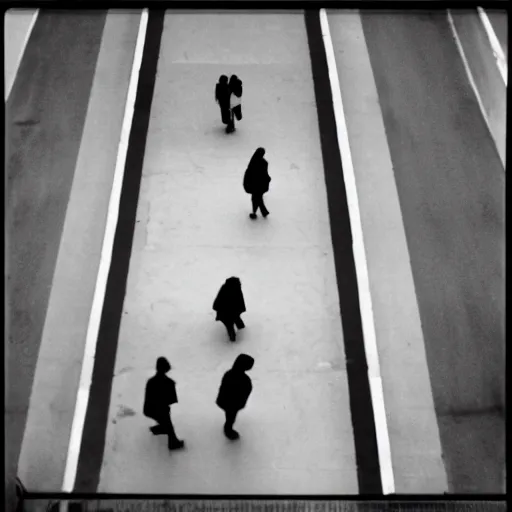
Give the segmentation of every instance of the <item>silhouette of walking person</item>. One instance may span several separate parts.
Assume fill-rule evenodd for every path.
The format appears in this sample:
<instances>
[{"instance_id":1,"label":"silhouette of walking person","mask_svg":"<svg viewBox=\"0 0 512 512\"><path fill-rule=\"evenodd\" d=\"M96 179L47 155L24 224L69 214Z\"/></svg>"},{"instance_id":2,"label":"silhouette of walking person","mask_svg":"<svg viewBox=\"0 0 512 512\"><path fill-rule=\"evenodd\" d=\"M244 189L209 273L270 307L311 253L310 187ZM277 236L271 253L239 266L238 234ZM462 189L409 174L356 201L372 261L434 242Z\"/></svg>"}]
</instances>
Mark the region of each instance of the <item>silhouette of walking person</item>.
<instances>
[{"instance_id":1,"label":"silhouette of walking person","mask_svg":"<svg viewBox=\"0 0 512 512\"><path fill-rule=\"evenodd\" d=\"M238 121L242 120L241 100L243 89L242 82L236 75L232 75L229 80L230 102L230 112L229 123L225 131L228 133L235 131L235 116Z\"/></svg>"},{"instance_id":2,"label":"silhouette of walking person","mask_svg":"<svg viewBox=\"0 0 512 512\"><path fill-rule=\"evenodd\" d=\"M268 192L271 179L268 173L268 163L264 157L265 153L265 149L260 147L256 150L251 159L245 173L243 182L244 190L251 195L252 205L253 212L249 215L251 219L257 219L257 211L259 208L264 218L270 214L263 201L263 195Z\"/></svg>"},{"instance_id":3,"label":"silhouette of walking person","mask_svg":"<svg viewBox=\"0 0 512 512\"><path fill-rule=\"evenodd\" d=\"M223 124L228 125L230 124L231 113L230 106L230 91L228 81L228 77L225 75L221 75L215 89L215 100L219 105L221 113L221 119Z\"/></svg>"},{"instance_id":4,"label":"silhouette of walking person","mask_svg":"<svg viewBox=\"0 0 512 512\"><path fill-rule=\"evenodd\" d=\"M218 407L224 410L225 416L224 434L231 440L239 439L240 435L233 428L238 412L245 407L248 399L252 391L252 383L250 378L245 372L251 370L254 364L254 359L250 356L246 354L240 354L235 361L231 369L225 373L222 379L217 398L216 403Z\"/></svg>"},{"instance_id":5,"label":"silhouette of walking person","mask_svg":"<svg viewBox=\"0 0 512 512\"><path fill-rule=\"evenodd\" d=\"M155 435L160 435L164 434L168 435L168 448L172 450L184 447L184 441L178 439L173 426L170 415L170 406L178 402L175 382L166 375L171 369L171 365L165 357L158 357L156 364L156 375L147 380L143 412L145 416L152 419L157 422L156 426L150 427L150 431Z\"/></svg>"},{"instance_id":6,"label":"silhouette of walking person","mask_svg":"<svg viewBox=\"0 0 512 512\"><path fill-rule=\"evenodd\" d=\"M229 337L232 342L236 341L236 334L234 328L235 324L238 329L243 329L245 325L239 316L246 310L240 279L236 277L229 277L225 282L220 289L213 304L213 309L217 312L216 319L224 324L227 330Z\"/></svg>"}]
</instances>

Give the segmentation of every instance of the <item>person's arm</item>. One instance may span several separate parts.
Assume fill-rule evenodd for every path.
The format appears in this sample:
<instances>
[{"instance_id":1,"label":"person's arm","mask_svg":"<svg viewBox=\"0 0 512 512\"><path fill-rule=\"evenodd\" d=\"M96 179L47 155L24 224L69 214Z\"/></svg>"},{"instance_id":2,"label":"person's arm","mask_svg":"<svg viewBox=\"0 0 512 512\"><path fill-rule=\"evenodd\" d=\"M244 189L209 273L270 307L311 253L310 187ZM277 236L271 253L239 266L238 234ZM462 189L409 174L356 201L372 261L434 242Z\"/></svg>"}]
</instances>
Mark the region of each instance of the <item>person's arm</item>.
<instances>
[{"instance_id":1,"label":"person's arm","mask_svg":"<svg viewBox=\"0 0 512 512\"><path fill-rule=\"evenodd\" d=\"M176 386L175 382L171 379L169 379L168 384L168 391L167 389L168 394L167 399L168 405L171 405L178 402L176 387Z\"/></svg>"},{"instance_id":2,"label":"person's arm","mask_svg":"<svg viewBox=\"0 0 512 512\"><path fill-rule=\"evenodd\" d=\"M252 392L252 383L250 377L246 374L244 374L244 378L241 384L240 388L237 389L238 393L238 400L240 401L239 406L244 409Z\"/></svg>"},{"instance_id":3,"label":"person's arm","mask_svg":"<svg viewBox=\"0 0 512 512\"><path fill-rule=\"evenodd\" d=\"M246 307L244 299L243 293L244 292L240 291L240 314L246 312Z\"/></svg>"},{"instance_id":4,"label":"person's arm","mask_svg":"<svg viewBox=\"0 0 512 512\"><path fill-rule=\"evenodd\" d=\"M216 403L220 408L224 408L227 404L229 406L229 378L227 371L222 378L221 382L217 396Z\"/></svg>"},{"instance_id":5,"label":"person's arm","mask_svg":"<svg viewBox=\"0 0 512 512\"><path fill-rule=\"evenodd\" d=\"M154 399L154 392L151 380L148 380L146 386L144 399L143 410L143 414L147 417L153 419L155 406Z\"/></svg>"}]
</instances>

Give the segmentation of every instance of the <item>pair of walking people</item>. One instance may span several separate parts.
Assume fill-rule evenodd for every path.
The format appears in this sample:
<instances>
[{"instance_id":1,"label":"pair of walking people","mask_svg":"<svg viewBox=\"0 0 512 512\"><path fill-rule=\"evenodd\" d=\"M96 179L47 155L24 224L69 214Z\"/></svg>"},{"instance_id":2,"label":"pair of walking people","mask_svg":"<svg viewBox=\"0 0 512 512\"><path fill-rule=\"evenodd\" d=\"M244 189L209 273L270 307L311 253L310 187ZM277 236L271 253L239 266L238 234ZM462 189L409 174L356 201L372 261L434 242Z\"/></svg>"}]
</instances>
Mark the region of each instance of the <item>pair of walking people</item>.
<instances>
[{"instance_id":1,"label":"pair of walking people","mask_svg":"<svg viewBox=\"0 0 512 512\"><path fill-rule=\"evenodd\" d=\"M158 357L156 365L156 375L150 378L146 385L143 412L145 416L156 421L157 425L149 428L154 435L168 435L168 449L173 450L182 448L186 445L183 440L178 439L170 415L170 406L178 402L175 381L166 375L171 370L171 365L165 357ZM245 372L251 370L254 364L254 359L246 354L240 354L236 359L231 369L226 372L222 379L216 401L217 406L223 410L225 414L224 434L231 440L239 439L239 434L233 428L237 415L245 406L252 391L252 383L250 378Z\"/></svg>"},{"instance_id":2,"label":"pair of walking people","mask_svg":"<svg viewBox=\"0 0 512 512\"><path fill-rule=\"evenodd\" d=\"M242 82L236 75L232 75L228 82L228 77L225 75L221 75L215 89L215 100L220 106L222 122L227 125L226 128L226 133L232 133L235 129L235 117L239 122L242 118L241 101L243 88L242 86Z\"/></svg>"}]
</instances>

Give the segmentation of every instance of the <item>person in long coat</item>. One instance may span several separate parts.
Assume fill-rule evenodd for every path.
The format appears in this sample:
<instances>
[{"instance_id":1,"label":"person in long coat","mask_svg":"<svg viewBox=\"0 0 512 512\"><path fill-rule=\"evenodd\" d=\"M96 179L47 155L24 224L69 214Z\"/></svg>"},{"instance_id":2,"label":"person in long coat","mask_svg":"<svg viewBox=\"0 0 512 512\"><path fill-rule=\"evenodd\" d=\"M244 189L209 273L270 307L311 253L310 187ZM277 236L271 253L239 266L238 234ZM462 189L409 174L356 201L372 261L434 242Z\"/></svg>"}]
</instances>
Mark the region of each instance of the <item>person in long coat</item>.
<instances>
[{"instance_id":1,"label":"person in long coat","mask_svg":"<svg viewBox=\"0 0 512 512\"><path fill-rule=\"evenodd\" d=\"M242 329L246 326L240 317L246 310L245 303L241 287L241 280L237 277L229 277L225 282L220 289L213 304L213 308L217 313L216 320L222 322L226 327L229 337L232 342L236 341L236 334L234 328L235 324L238 329Z\"/></svg>"},{"instance_id":2,"label":"person in long coat","mask_svg":"<svg viewBox=\"0 0 512 512\"><path fill-rule=\"evenodd\" d=\"M235 117L239 122L242 118L241 101L243 90L242 82L236 75L232 75L229 80L230 102L230 112L229 123L225 131L228 133L235 131Z\"/></svg>"},{"instance_id":3,"label":"person in long coat","mask_svg":"<svg viewBox=\"0 0 512 512\"><path fill-rule=\"evenodd\" d=\"M225 417L224 434L231 440L239 439L240 435L233 428L238 412L245 407L252 390L252 383L250 378L245 372L251 370L254 364L254 359L250 356L246 354L240 354L235 361L232 368L223 375L216 402L217 406L225 411Z\"/></svg>"},{"instance_id":4,"label":"person in long coat","mask_svg":"<svg viewBox=\"0 0 512 512\"><path fill-rule=\"evenodd\" d=\"M175 382L166 375L171 369L171 365L165 357L158 357L156 364L156 375L152 377L148 380L146 385L143 412L145 416L152 419L157 422L156 426L150 427L150 431L155 435L168 434L168 448L172 450L184 447L184 442L177 438L170 416L170 406L178 402Z\"/></svg>"},{"instance_id":5,"label":"person in long coat","mask_svg":"<svg viewBox=\"0 0 512 512\"><path fill-rule=\"evenodd\" d=\"M260 147L255 152L250 161L244 176L244 180L243 183L245 191L251 195L253 212L249 215L251 219L257 219L257 211L259 208L264 218L270 214L263 201L263 195L268 192L271 179L268 173L268 163L264 157L265 153L265 149Z\"/></svg>"},{"instance_id":6,"label":"person in long coat","mask_svg":"<svg viewBox=\"0 0 512 512\"><path fill-rule=\"evenodd\" d=\"M215 100L219 105L221 113L221 118L222 122L226 125L230 125L230 119L232 115L230 108L230 96L231 94L228 81L228 77L225 75L221 75L215 89Z\"/></svg>"}]
</instances>

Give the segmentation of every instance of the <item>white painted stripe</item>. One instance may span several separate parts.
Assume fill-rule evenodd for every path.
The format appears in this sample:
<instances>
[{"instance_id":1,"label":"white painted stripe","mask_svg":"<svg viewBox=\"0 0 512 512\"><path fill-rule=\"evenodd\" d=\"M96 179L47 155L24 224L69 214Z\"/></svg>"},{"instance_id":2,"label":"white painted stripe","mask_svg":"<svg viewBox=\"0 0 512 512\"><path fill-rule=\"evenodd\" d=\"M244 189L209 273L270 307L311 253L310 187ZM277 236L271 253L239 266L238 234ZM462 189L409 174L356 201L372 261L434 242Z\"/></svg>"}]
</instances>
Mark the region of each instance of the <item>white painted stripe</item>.
<instances>
[{"instance_id":1,"label":"white painted stripe","mask_svg":"<svg viewBox=\"0 0 512 512\"><path fill-rule=\"evenodd\" d=\"M80 448L91 383L98 334L106 287L112 255L115 232L117 224L121 191L129 139L133 117L136 95L148 20L148 12L146 8L142 13L137 39L120 139L109 206L100 262L87 333L84 356L71 433L63 484L63 492L72 492L75 482Z\"/></svg>"},{"instance_id":2,"label":"white painted stripe","mask_svg":"<svg viewBox=\"0 0 512 512\"><path fill-rule=\"evenodd\" d=\"M492 48L493 54L497 62L497 65L503 80L507 87L507 80L508 72L507 61L504 53L498 38L487 15L482 7L478 7L477 10L483 25Z\"/></svg>"},{"instance_id":3,"label":"white painted stripe","mask_svg":"<svg viewBox=\"0 0 512 512\"><path fill-rule=\"evenodd\" d=\"M476 96L477 100L483 115L486 122L489 127L490 128L488 119L479 93L475 82L467 59L460 40L450 11L448 9L447 13L448 19L455 41L463 62L464 67L468 76L468 78Z\"/></svg>"},{"instance_id":4,"label":"white painted stripe","mask_svg":"<svg viewBox=\"0 0 512 512\"><path fill-rule=\"evenodd\" d=\"M325 48L332 94L338 141L343 168L353 241L353 247L357 278L366 356L368 365L368 373L375 420L382 486L384 494L390 494L395 492L390 443L387 423L377 347L375 328L367 265L358 200L356 182L349 141L333 45L330 34L328 21L325 9L320 9L321 30Z\"/></svg>"},{"instance_id":5,"label":"white painted stripe","mask_svg":"<svg viewBox=\"0 0 512 512\"><path fill-rule=\"evenodd\" d=\"M491 135L497 146L496 140L493 133L489 120L480 95L473 77L471 70L456 29L450 10L447 10L448 21L450 26L458 49L462 59L463 63L465 69L471 86L474 92L481 111L483 117Z\"/></svg>"},{"instance_id":6,"label":"white painted stripe","mask_svg":"<svg viewBox=\"0 0 512 512\"><path fill-rule=\"evenodd\" d=\"M18 70L32 31L39 13L39 9L36 9L32 16L31 20L26 33L18 56L17 57L16 63L11 76L7 77L7 81L5 91L5 101L7 101L13 86ZM4 19L4 29L7 22L7 17L5 14ZM5 51L5 42L4 40L4 53ZM4 31L4 38L5 36L5 29Z\"/></svg>"}]
</instances>

